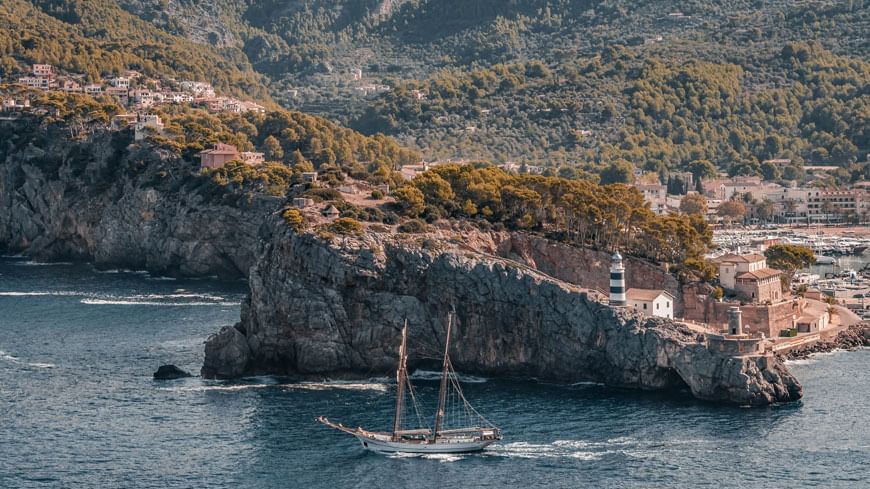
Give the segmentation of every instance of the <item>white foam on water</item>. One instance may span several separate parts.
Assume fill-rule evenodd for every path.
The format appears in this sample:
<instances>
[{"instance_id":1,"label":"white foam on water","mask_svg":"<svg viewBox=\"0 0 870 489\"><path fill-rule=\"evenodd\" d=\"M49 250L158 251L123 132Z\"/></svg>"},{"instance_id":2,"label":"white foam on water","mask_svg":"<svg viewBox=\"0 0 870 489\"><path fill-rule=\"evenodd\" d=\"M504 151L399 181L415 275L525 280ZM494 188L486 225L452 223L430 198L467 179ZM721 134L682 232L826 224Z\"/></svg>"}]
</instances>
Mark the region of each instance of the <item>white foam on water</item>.
<instances>
[{"instance_id":1,"label":"white foam on water","mask_svg":"<svg viewBox=\"0 0 870 489\"><path fill-rule=\"evenodd\" d=\"M617 438L601 442L597 442L581 440L559 440L546 444L537 444L525 442L514 442L503 444L496 444L489 447L485 450L485 454L495 456L529 459L558 458L569 458L581 460L599 460L608 454L624 452L617 446L631 444L631 438Z\"/></svg>"},{"instance_id":2,"label":"white foam on water","mask_svg":"<svg viewBox=\"0 0 870 489\"><path fill-rule=\"evenodd\" d=\"M28 367L46 369L55 368L56 365L48 363L42 363L36 362L32 363L23 361L19 358L9 354L4 351L0 351L0 359L14 364L23 366Z\"/></svg>"},{"instance_id":3,"label":"white foam on water","mask_svg":"<svg viewBox=\"0 0 870 489\"><path fill-rule=\"evenodd\" d=\"M460 455L454 454L423 454L420 458L432 460L437 460L443 463L455 462L463 459L464 457Z\"/></svg>"},{"instance_id":4,"label":"white foam on water","mask_svg":"<svg viewBox=\"0 0 870 489\"><path fill-rule=\"evenodd\" d=\"M416 453L394 452L387 455L387 458L399 459L408 458L419 458L421 454Z\"/></svg>"},{"instance_id":5,"label":"white foam on water","mask_svg":"<svg viewBox=\"0 0 870 489\"><path fill-rule=\"evenodd\" d=\"M235 306L239 304L238 302L207 302L201 301L179 302L166 302L154 300L139 300L130 298L128 299L123 298L115 299L95 299L87 298L80 301L82 304L93 305L132 305L180 307L187 306Z\"/></svg>"},{"instance_id":6,"label":"white foam on water","mask_svg":"<svg viewBox=\"0 0 870 489\"><path fill-rule=\"evenodd\" d=\"M434 371L417 370L411 374L410 378L413 380L440 380L443 373ZM457 374L459 381L463 383L484 383L488 381L486 378L463 374Z\"/></svg>"},{"instance_id":7,"label":"white foam on water","mask_svg":"<svg viewBox=\"0 0 870 489\"><path fill-rule=\"evenodd\" d=\"M75 264L71 262L47 262L25 261L21 261L19 262L14 262L11 264L18 266L71 266Z\"/></svg>"},{"instance_id":8,"label":"white foam on water","mask_svg":"<svg viewBox=\"0 0 870 489\"><path fill-rule=\"evenodd\" d=\"M17 297L44 296L87 296L87 293L74 291L26 291L28 292L20 291L0 291L0 296Z\"/></svg>"},{"instance_id":9,"label":"white foam on water","mask_svg":"<svg viewBox=\"0 0 870 489\"><path fill-rule=\"evenodd\" d=\"M219 385L187 385L158 388L161 390L175 392L207 392L211 391L224 392L232 392L256 389L276 388L286 390L304 390L319 391L339 389L344 390L371 391L384 392L388 392L388 386L383 384L359 383L340 383L326 382L324 383L270 383Z\"/></svg>"}]
</instances>

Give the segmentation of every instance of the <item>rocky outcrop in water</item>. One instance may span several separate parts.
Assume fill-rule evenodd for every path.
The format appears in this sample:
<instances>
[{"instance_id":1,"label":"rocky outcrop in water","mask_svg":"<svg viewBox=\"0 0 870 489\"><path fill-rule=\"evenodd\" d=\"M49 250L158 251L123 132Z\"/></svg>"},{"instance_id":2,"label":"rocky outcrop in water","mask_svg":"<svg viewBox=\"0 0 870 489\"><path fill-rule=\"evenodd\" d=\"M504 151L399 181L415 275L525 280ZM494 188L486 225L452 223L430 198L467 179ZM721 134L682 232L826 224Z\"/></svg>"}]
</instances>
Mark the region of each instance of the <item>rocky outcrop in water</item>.
<instances>
[{"instance_id":1,"label":"rocky outcrop in water","mask_svg":"<svg viewBox=\"0 0 870 489\"><path fill-rule=\"evenodd\" d=\"M710 352L692 331L661 318L646 318L629 310L611 308L593 299L588 292L516 262L476 251L449 238L452 233L418 236L370 233L356 238L337 238L334 244L309 235L298 236L288 231L271 239L250 274L251 294L242 309L242 322L234 328L225 328L207 341L203 377L228 377L264 373L314 377L382 374L395 369L399 331L405 319L409 322L412 366L435 366L443 343L447 313L455 308L457 321L451 356L457 368L464 372L568 382L593 381L615 386L645 389L687 388L701 399L756 405L800 399L800 383L773 357L735 358Z\"/></svg>"},{"instance_id":2,"label":"rocky outcrop in water","mask_svg":"<svg viewBox=\"0 0 870 489\"><path fill-rule=\"evenodd\" d=\"M182 378L192 377L192 374L179 368L174 365L161 365L158 369L153 375L154 380L172 380Z\"/></svg>"}]
</instances>

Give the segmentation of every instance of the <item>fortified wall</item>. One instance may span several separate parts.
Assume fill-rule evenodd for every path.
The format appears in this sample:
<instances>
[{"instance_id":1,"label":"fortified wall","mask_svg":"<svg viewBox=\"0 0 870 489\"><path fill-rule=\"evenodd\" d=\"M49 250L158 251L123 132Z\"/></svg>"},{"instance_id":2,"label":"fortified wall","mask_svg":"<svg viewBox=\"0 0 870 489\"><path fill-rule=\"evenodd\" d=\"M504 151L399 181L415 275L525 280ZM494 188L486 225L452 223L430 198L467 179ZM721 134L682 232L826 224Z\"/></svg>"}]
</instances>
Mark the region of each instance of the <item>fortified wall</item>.
<instances>
[{"instance_id":1,"label":"fortified wall","mask_svg":"<svg viewBox=\"0 0 870 489\"><path fill-rule=\"evenodd\" d=\"M745 304L740 306L743 316L743 329L746 334L753 334L762 333L769 337L777 337L781 330L793 327L793 319L802 315L806 306L805 299L796 297L791 300L770 305L760 304ZM731 302L718 302L709 295L712 290L709 286L694 284L689 284L683 287L683 317L690 320L710 324L711 326L725 328L728 323L728 309L735 304Z\"/></svg>"}]
</instances>

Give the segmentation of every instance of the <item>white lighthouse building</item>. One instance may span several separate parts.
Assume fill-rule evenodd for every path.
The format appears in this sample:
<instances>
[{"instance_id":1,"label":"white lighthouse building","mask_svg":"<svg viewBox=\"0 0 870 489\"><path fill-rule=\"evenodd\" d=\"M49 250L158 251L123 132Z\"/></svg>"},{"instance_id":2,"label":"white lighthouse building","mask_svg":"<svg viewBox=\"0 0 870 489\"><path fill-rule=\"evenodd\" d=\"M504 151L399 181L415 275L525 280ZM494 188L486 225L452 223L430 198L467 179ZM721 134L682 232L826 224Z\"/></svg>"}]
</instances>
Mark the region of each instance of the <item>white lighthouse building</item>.
<instances>
[{"instance_id":1,"label":"white lighthouse building","mask_svg":"<svg viewBox=\"0 0 870 489\"><path fill-rule=\"evenodd\" d=\"M610 270L610 292L609 301L611 306L626 306L625 270L621 255L616 251L612 257L612 262Z\"/></svg>"}]
</instances>

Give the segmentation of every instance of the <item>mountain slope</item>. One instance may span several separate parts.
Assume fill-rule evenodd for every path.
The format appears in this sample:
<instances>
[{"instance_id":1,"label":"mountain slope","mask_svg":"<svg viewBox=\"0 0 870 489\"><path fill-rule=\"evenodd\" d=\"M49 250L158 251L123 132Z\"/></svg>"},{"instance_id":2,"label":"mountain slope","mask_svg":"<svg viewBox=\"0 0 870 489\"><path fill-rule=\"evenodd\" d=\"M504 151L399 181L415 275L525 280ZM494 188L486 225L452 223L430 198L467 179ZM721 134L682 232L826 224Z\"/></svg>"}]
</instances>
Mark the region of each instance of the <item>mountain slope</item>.
<instances>
[{"instance_id":1,"label":"mountain slope","mask_svg":"<svg viewBox=\"0 0 870 489\"><path fill-rule=\"evenodd\" d=\"M49 63L71 72L84 73L91 79L129 69L139 70L149 75L161 75L190 78L210 81L220 92L240 95L266 101L270 100L264 78L254 72L245 55L238 50L226 49L220 52L213 48L172 34L126 12L111 0L4 0L0 6L0 74L8 75L30 63Z\"/></svg>"}]
</instances>

